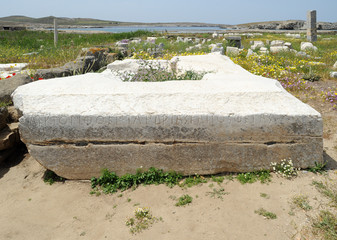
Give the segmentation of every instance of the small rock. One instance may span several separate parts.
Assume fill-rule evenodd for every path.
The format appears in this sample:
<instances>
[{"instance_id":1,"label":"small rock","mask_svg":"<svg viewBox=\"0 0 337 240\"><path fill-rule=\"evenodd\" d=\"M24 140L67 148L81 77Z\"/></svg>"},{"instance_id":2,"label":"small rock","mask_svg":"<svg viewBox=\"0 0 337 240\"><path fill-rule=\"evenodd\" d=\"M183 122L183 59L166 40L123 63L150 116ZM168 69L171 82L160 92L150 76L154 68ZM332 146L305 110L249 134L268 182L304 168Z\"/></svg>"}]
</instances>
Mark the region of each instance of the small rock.
<instances>
[{"instance_id":1,"label":"small rock","mask_svg":"<svg viewBox=\"0 0 337 240\"><path fill-rule=\"evenodd\" d=\"M301 42L301 51L310 50L317 51L317 47L315 46L310 42Z\"/></svg>"},{"instance_id":2,"label":"small rock","mask_svg":"<svg viewBox=\"0 0 337 240\"><path fill-rule=\"evenodd\" d=\"M226 50L226 55L235 55L233 56L239 55L240 52L238 47L227 47Z\"/></svg>"},{"instance_id":3,"label":"small rock","mask_svg":"<svg viewBox=\"0 0 337 240\"><path fill-rule=\"evenodd\" d=\"M285 46L289 48L290 49L294 48L292 47L292 43L288 42L285 42L284 45Z\"/></svg>"},{"instance_id":4,"label":"small rock","mask_svg":"<svg viewBox=\"0 0 337 240\"><path fill-rule=\"evenodd\" d=\"M215 31L212 35L213 38L217 38L218 37L218 33L216 32Z\"/></svg>"},{"instance_id":5,"label":"small rock","mask_svg":"<svg viewBox=\"0 0 337 240\"><path fill-rule=\"evenodd\" d=\"M269 44L272 46L283 46L284 45L284 41L280 40L274 40Z\"/></svg>"},{"instance_id":6,"label":"small rock","mask_svg":"<svg viewBox=\"0 0 337 240\"><path fill-rule=\"evenodd\" d=\"M285 52L289 51L289 48L285 46L271 46L270 48L270 52L273 53L274 53L283 52L281 51Z\"/></svg>"},{"instance_id":7,"label":"small rock","mask_svg":"<svg viewBox=\"0 0 337 240\"><path fill-rule=\"evenodd\" d=\"M333 78L337 78L337 72L330 72L330 77Z\"/></svg>"},{"instance_id":8,"label":"small rock","mask_svg":"<svg viewBox=\"0 0 337 240\"><path fill-rule=\"evenodd\" d=\"M300 51L296 53L296 56L303 57L308 57L306 53L302 51Z\"/></svg>"},{"instance_id":9,"label":"small rock","mask_svg":"<svg viewBox=\"0 0 337 240\"><path fill-rule=\"evenodd\" d=\"M13 106L9 106L7 107L8 113L8 118L9 122L18 122L20 117L22 116L20 112Z\"/></svg>"},{"instance_id":10,"label":"small rock","mask_svg":"<svg viewBox=\"0 0 337 240\"><path fill-rule=\"evenodd\" d=\"M16 74L16 75L10 78L1 80L0 89L0 101L4 101L7 102L11 100L11 95L17 87L29 83L33 81L27 74Z\"/></svg>"},{"instance_id":11,"label":"small rock","mask_svg":"<svg viewBox=\"0 0 337 240\"><path fill-rule=\"evenodd\" d=\"M11 148L15 145L17 139L16 134L16 133L11 131L9 127L6 127L0 131L0 151L5 150Z\"/></svg>"}]
</instances>

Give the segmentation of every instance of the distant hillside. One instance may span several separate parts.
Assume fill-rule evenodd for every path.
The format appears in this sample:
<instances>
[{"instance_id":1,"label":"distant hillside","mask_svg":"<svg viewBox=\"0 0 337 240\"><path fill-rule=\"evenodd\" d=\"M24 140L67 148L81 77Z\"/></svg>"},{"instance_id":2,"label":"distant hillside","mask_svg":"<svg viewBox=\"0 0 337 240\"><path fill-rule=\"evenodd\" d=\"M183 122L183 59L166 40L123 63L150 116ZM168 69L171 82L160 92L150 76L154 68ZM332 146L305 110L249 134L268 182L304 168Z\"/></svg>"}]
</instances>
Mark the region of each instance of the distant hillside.
<instances>
[{"instance_id":1,"label":"distant hillside","mask_svg":"<svg viewBox=\"0 0 337 240\"><path fill-rule=\"evenodd\" d=\"M258 22L242 24L241 24L234 26L239 29L254 29L275 30L302 30L306 29L306 21L300 20L288 20L286 21L274 21ZM322 30L337 30L337 23L323 22L318 22L317 25L317 29Z\"/></svg>"},{"instance_id":2,"label":"distant hillside","mask_svg":"<svg viewBox=\"0 0 337 240\"><path fill-rule=\"evenodd\" d=\"M119 26L129 26L133 25L156 26L193 26L197 27L204 26L227 27L231 25L218 24L198 23L183 22L171 23L150 23L130 22L110 21L106 20L102 20L87 18L72 18L56 17L58 25L69 26L87 26L96 27ZM53 16L46 17L40 18L34 18L23 16L9 16L7 17L0 18L0 24L6 22L6 23L21 24L25 26L34 25L52 25L55 17Z\"/></svg>"}]
</instances>

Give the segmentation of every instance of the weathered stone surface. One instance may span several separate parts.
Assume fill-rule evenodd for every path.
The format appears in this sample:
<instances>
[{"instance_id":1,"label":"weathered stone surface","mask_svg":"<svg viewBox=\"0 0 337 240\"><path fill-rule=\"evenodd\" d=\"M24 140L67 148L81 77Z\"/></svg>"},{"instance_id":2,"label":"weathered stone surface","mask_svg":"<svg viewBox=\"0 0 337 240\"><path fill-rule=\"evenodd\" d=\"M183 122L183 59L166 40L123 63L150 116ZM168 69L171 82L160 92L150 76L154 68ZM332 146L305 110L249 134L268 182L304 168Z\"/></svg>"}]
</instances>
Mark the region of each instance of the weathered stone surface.
<instances>
[{"instance_id":1,"label":"weathered stone surface","mask_svg":"<svg viewBox=\"0 0 337 240\"><path fill-rule=\"evenodd\" d=\"M235 56L239 54L240 52L239 48L235 47L228 47L230 46L226 47L226 55L230 55Z\"/></svg>"},{"instance_id":2,"label":"weathered stone surface","mask_svg":"<svg viewBox=\"0 0 337 240\"><path fill-rule=\"evenodd\" d=\"M307 12L307 40L311 42L313 42L317 41L317 30L316 21L317 23L316 16L316 10L312 10Z\"/></svg>"},{"instance_id":3,"label":"weathered stone surface","mask_svg":"<svg viewBox=\"0 0 337 240\"><path fill-rule=\"evenodd\" d=\"M313 43L307 42L301 42L301 47L300 45L301 51L310 50L317 51L317 47L312 44Z\"/></svg>"},{"instance_id":4,"label":"weathered stone surface","mask_svg":"<svg viewBox=\"0 0 337 240\"><path fill-rule=\"evenodd\" d=\"M296 167L307 167L322 159L322 120L320 114L285 91L277 81L253 75L220 54L212 54L204 56L192 56L180 57L177 65L178 71L187 70L209 71L201 81L132 82L111 81L112 74L90 74L37 82L23 86L16 90L13 96L15 106L23 112L23 116L20 120L20 131L22 139L27 145L31 155L45 167L54 171L59 175L71 179L87 179L99 175L102 168L107 168L120 174L134 172L141 167L145 169L152 166L166 170L174 170L186 175L193 174L212 174L227 171L236 172L251 171L270 167L270 163L286 158L292 159Z\"/></svg>"},{"instance_id":5,"label":"weathered stone surface","mask_svg":"<svg viewBox=\"0 0 337 240\"><path fill-rule=\"evenodd\" d=\"M1 130L5 127L7 126L7 122L6 120L9 114L8 115L8 111L6 107L1 107L0 110L0 130Z\"/></svg>"},{"instance_id":6,"label":"weathered stone surface","mask_svg":"<svg viewBox=\"0 0 337 240\"><path fill-rule=\"evenodd\" d=\"M274 46L270 47L270 52L273 53L274 53L289 51L289 48L286 46Z\"/></svg>"},{"instance_id":7,"label":"weathered stone surface","mask_svg":"<svg viewBox=\"0 0 337 240\"><path fill-rule=\"evenodd\" d=\"M284 41L280 40L273 40L270 44L270 46L283 46L284 45Z\"/></svg>"},{"instance_id":8,"label":"weathered stone surface","mask_svg":"<svg viewBox=\"0 0 337 240\"><path fill-rule=\"evenodd\" d=\"M28 75L22 74L16 74L16 75L10 78L1 80L0 85L0 101L10 101L11 99L11 95L17 87L32 82L32 80Z\"/></svg>"},{"instance_id":9,"label":"weathered stone surface","mask_svg":"<svg viewBox=\"0 0 337 240\"><path fill-rule=\"evenodd\" d=\"M330 72L330 77L333 78L337 78L337 72Z\"/></svg>"}]
</instances>

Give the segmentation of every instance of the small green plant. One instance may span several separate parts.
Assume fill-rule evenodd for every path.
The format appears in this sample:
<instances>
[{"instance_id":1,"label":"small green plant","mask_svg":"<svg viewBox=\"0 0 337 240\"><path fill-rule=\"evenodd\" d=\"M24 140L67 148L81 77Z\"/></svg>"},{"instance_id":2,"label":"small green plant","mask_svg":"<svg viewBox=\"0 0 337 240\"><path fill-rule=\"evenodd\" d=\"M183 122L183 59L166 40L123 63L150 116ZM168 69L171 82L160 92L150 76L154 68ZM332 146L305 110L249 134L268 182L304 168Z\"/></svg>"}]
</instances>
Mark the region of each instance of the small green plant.
<instances>
[{"instance_id":1,"label":"small green plant","mask_svg":"<svg viewBox=\"0 0 337 240\"><path fill-rule=\"evenodd\" d=\"M180 184L181 187L191 187L202 183L206 183L209 181L206 178L197 174L193 176L190 176L184 179L183 183Z\"/></svg>"},{"instance_id":2,"label":"small green plant","mask_svg":"<svg viewBox=\"0 0 337 240\"><path fill-rule=\"evenodd\" d=\"M270 182L271 180L271 176L269 170L262 170L258 171L252 172L238 174L237 177L236 177L239 182L243 184L249 183L253 183L257 181L259 181L262 183Z\"/></svg>"},{"instance_id":3,"label":"small green plant","mask_svg":"<svg viewBox=\"0 0 337 240\"><path fill-rule=\"evenodd\" d=\"M263 208L259 208L258 210L255 210L255 213L264 217L267 219L276 219L277 217L278 216L274 213L268 211Z\"/></svg>"},{"instance_id":4,"label":"small green plant","mask_svg":"<svg viewBox=\"0 0 337 240\"><path fill-rule=\"evenodd\" d=\"M315 181L312 182L312 183L320 193L324 195L326 197L330 199L331 201L332 206L337 207L337 185L329 184L328 183L324 184L323 182Z\"/></svg>"},{"instance_id":5,"label":"small green plant","mask_svg":"<svg viewBox=\"0 0 337 240\"><path fill-rule=\"evenodd\" d=\"M218 189L214 188L212 192L207 192L206 195L208 195L213 198L217 198L223 200L223 195L228 195L229 193L230 192L225 192L225 189L223 188Z\"/></svg>"},{"instance_id":6,"label":"small green plant","mask_svg":"<svg viewBox=\"0 0 337 240\"><path fill-rule=\"evenodd\" d=\"M57 175L57 174L50 170L46 170L46 172L44 174L43 178L45 183L47 183L51 185L56 182L64 182L65 180L65 179Z\"/></svg>"},{"instance_id":7,"label":"small green plant","mask_svg":"<svg viewBox=\"0 0 337 240\"><path fill-rule=\"evenodd\" d=\"M323 238L321 239L328 240L336 240L337 238L337 216L328 211L321 211L318 217L314 220L312 225L313 227L313 234L323 236Z\"/></svg>"},{"instance_id":8,"label":"small green plant","mask_svg":"<svg viewBox=\"0 0 337 240\"><path fill-rule=\"evenodd\" d=\"M267 194L265 193L260 193L260 197L262 197L268 199L271 197Z\"/></svg>"},{"instance_id":9,"label":"small green plant","mask_svg":"<svg viewBox=\"0 0 337 240\"><path fill-rule=\"evenodd\" d=\"M309 168L308 171L312 172L313 173L318 173L323 174L321 173L325 172L325 169L327 162L319 163L315 162L315 166Z\"/></svg>"},{"instance_id":10,"label":"small green plant","mask_svg":"<svg viewBox=\"0 0 337 240\"><path fill-rule=\"evenodd\" d=\"M297 176L297 170L294 166L292 160L290 159L288 160L284 159L279 163L272 162L271 165L272 168L274 172L282 177L289 179L290 179Z\"/></svg>"},{"instance_id":11,"label":"small green plant","mask_svg":"<svg viewBox=\"0 0 337 240\"><path fill-rule=\"evenodd\" d=\"M222 184L225 178L224 176L212 176L211 178L213 182L215 182L219 184L220 186L221 182Z\"/></svg>"},{"instance_id":12,"label":"small green plant","mask_svg":"<svg viewBox=\"0 0 337 240\"><path fill-rule=\"evenodd\" d=\"M292 203L296 206L306 211L310 210L311 208L312 210L312 206L309 205L308 196L303 195L299 195L292 198Z\"/></svg>"},{"instance_id":13,"label":"small green plant","mask_svg":"<svg viewBox=\"0 0 337 240\"><path fill-rule=\"evenodd\" d=\"M141 232L144 230L149 228L154 222L158 221L159 220L155 217L153 217L151 213L149 208L139 208L134 211L134 217L127 218L126 223L124 224L130 228L130 232L133 234Z\"/></svg>"},{"instance_id":14,"label":"small green plant","mask_svg":"<svg viewBox=\"0 0 337 240\"><path fill-rule=\"evenodd\" d=\"M190 196L186 194L178 198L177 203L176 202L175 206L184 206L189 204L192 203L193 198Z\"/></svg>"},{"instance_id":15,"label":"small green plant","mask_svg":"<svg viewBox=\"0 0 337 240\"><path fill-rule=\"evenodd\" d=\"M0 108L3 107L7 107L13 104L11 101L0 101Z\"/></svg>"},{"instance_id":16,"label":"small green plant","mask_svg":"<svg viewBox=\"0 0 337 240\"><path fill-rule=\"evenodd\" d=\"M147 185L154 184L165 184L171 187L178 184L179 180L183 177L181 175L173 171L169 172L164 172L163 170L159 170L152 167L148 170L144 172L139 171L135 174L126 174L120 177L113 172L109 172L106 168L102 172L102 176L98 178L93 177L91 180L91 184L92 188L96 191L102 191L107 194L110 193L114 193L118 190L124 191L133 187L134 188L141 184Z\"/></svg>"}]
</instances>

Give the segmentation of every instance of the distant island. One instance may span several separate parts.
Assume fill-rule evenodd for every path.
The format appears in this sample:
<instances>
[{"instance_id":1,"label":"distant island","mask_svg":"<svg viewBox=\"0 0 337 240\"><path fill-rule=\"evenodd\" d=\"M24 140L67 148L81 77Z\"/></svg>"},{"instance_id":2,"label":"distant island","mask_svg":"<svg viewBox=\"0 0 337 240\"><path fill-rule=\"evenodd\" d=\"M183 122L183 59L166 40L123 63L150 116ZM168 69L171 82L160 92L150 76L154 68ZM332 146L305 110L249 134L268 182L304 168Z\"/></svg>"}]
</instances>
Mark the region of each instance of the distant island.
<instances>
[{"instance_id":1,"label":"distant island","mask_svg":"<svg viewBox=\"0 0 337 240\"><path fill-rule=\"evenodd\" d=\"M302 30L306 29L306 22L302 20L271 21L240 24L236 25L222 24L202 23L188 22L153 23L131 22L127 22L103 20L88 18L70 18L49 16L41 18L33 18L25 16L9 16L0 18L0 29L7 27L13 27L31 29L45 29L52 28L55 17L59 26L63 28L101 28L108 27L127 26L170 27L218 27L222 29L234 29L279 30ZM337 30L337 22L333 23L329 22L317 22L317 30Z\"/></svg>"}]
</instances>

